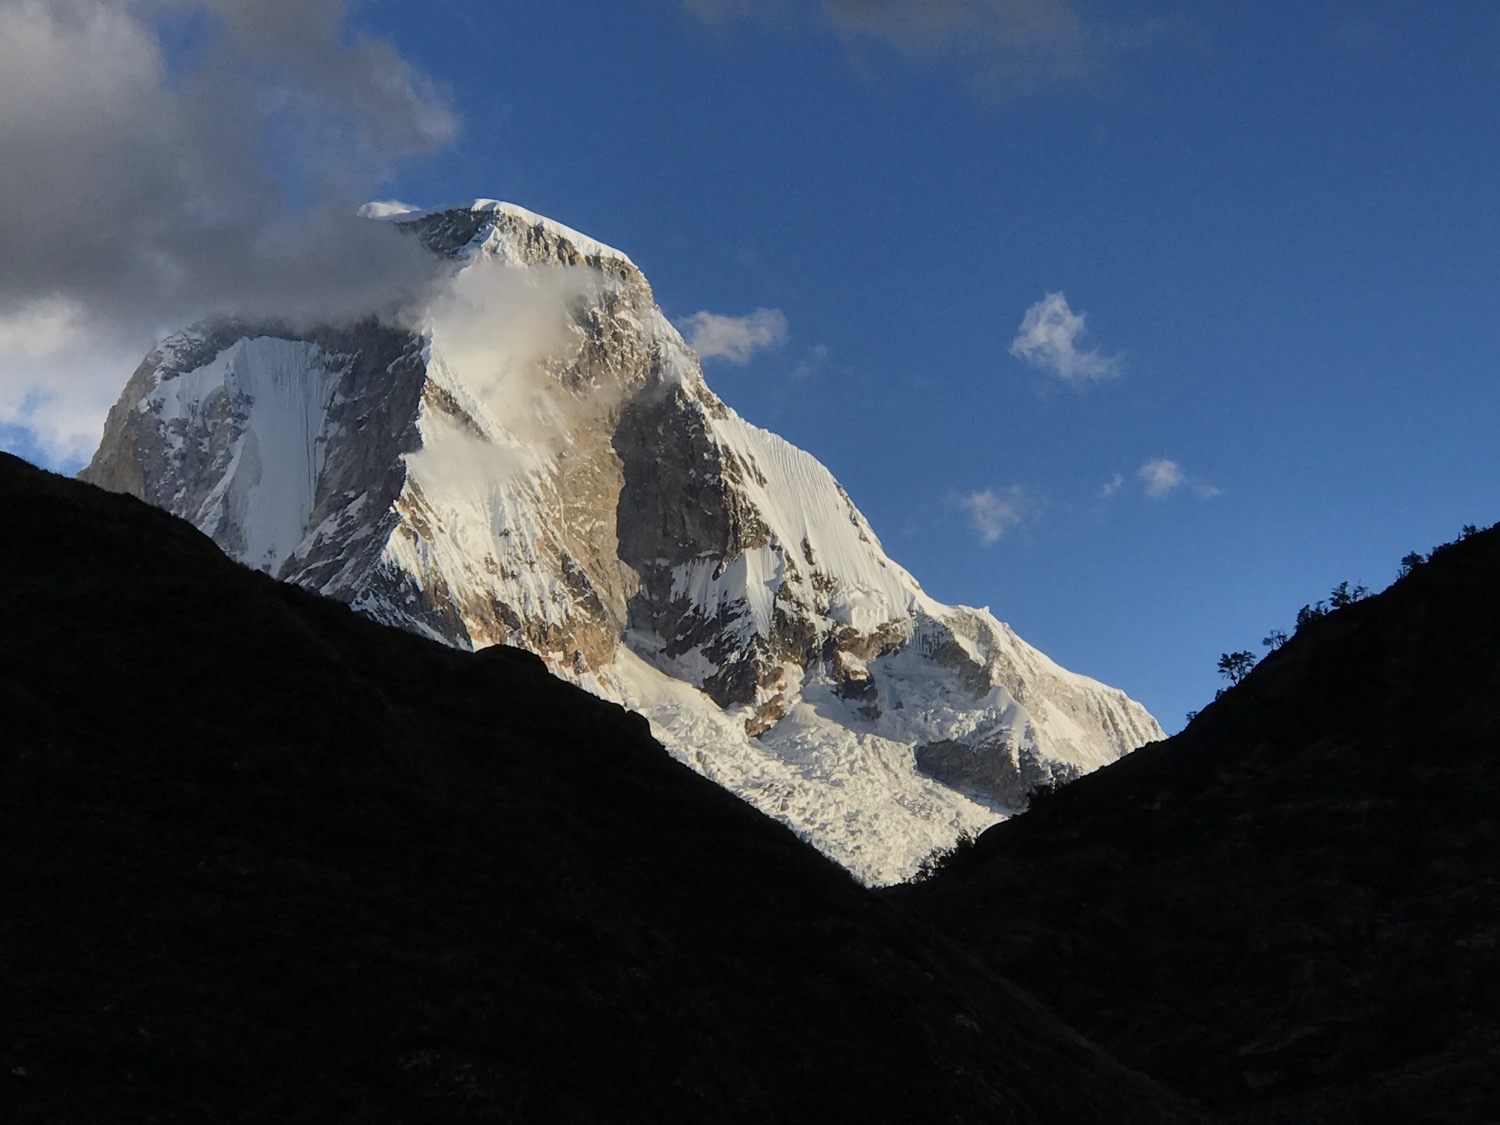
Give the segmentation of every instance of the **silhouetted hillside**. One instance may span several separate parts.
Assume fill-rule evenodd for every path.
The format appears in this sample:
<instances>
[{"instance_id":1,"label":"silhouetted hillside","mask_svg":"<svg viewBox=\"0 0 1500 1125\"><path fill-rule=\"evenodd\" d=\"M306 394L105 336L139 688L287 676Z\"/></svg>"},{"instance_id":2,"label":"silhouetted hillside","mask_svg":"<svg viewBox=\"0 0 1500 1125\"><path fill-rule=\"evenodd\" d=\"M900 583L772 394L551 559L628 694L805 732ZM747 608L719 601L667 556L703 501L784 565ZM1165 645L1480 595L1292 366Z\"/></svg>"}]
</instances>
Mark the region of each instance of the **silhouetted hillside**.
<instances>
[{"instance_id":1,"label":"silhouetted hillside","mask_svg":"<svg viewBox=\"0 0 1500 1125\"><path fill-rule=\"evenodd\" d=\"M641 720L547 676L538 660L508 649L468 655L394 631L230 563L198 532L155 509L0 458L0 724L0 1118L7 1122L362 1122L773 1121L1163 1122L1197 1120L1174 1096L1122 1068L749 807L666 757Z\"/></svg>"},{"instance_id":2,"label":"silhouetted hillside","mask_svg":"<svg viewBox=\"0 0 1500 1125\"><path fill-rule=\"evenodd\" d=\"M1387 592L1310 622L1177 737L1149 747L1039 803L1028 815L990 830L934 880L890 893L1132 1065L1246 1122L1492 1122L1500 1119L1500 532L1490 530L1446 547Z\"/></svg>"}]
</instances>

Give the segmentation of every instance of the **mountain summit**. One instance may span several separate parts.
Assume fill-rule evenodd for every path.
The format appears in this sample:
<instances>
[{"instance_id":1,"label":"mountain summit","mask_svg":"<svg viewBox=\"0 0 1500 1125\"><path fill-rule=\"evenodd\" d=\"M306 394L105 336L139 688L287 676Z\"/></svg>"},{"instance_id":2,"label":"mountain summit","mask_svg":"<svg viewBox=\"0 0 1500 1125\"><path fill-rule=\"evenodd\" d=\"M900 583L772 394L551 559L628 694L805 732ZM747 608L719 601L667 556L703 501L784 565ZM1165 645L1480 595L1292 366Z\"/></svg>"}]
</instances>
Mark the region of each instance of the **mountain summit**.
<instances>
[{"instance_id":1,"label":"mountain summit","mask_svg":"<svg viewBox=\"0 0 1500 1125\"><path fill-rule=\"evenodd\" d=\"M1163 734L1148 712L1121 692L1060 668L984 610L938 604L891 558L843 489L815 458L742 419L707 388L698 359L655 303L647 280L626 255L512 204L480 200L434 211L368 211L453 264L442 288L413 329L375 323L305 330L278 324L218 322L171 335L145 358L109 415L101 447L82 477L184 516L245 564L347 602L371 617L468 649L507 643L537 652L555 673L647 715L657 736L681 759L793 828L869 883L908 878L929 853L1024 806L1030 791L1086 773Z\"/></svg>"}]
</instances>

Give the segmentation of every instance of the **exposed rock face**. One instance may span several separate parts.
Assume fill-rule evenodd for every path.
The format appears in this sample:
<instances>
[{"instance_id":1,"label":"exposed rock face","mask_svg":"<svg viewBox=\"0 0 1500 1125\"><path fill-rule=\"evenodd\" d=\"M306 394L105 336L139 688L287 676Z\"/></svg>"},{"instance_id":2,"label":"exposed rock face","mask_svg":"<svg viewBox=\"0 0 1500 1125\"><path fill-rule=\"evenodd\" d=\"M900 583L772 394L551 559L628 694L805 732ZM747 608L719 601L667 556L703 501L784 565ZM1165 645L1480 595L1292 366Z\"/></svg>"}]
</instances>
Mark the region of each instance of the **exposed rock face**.
<instances>
[{"instance_id":1,"label":"exposed rock face","mask_svg":"<svg viewBox=\"0 0 1500 1125\"><path fill-rule=\"evenodd\" d=\"M940 606L891 560L845 492L813 457L737 417L705 385L697 359L655 305L648 282L624 254L514 206L479 200L474 205L397 217L396 225L454 263L452 279L417 332L370 325L298 334L274 325L225 324L178 333L145 359L111 413L101 449L83 476L187 517L245 563L349 602L371 616L467 648L509 643L537 651L558 674L644 712L675 754L792 826L870 882L905 878L929 852L1023 804L1030 787L1087 772L1162 734L1154 719L1121 693L1057 667L984 611Z\"/></svg>"}]
</instances>

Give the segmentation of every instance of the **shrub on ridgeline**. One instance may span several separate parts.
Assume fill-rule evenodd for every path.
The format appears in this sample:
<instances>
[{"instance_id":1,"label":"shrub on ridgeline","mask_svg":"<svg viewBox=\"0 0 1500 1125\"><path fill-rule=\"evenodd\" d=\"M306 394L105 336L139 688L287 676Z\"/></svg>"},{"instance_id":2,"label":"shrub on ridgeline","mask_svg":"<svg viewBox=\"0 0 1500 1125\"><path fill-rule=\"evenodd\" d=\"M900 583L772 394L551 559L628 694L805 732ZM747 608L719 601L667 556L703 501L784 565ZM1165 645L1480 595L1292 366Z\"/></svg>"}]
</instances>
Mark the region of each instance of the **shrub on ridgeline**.
<instances>
[{"instance_id":1,"label":"shrub on ridgeline","mask_svg":"<svg viewBox=\"0 0 1500 1125\"><path fill-rule=\"evenodd\" d=\"M1305 605L1297 612L1295 626L1297 632L1333 611L1345 608L1370 596L1371 592L1367 586L1343 581L1332 589L1328 599ZM1482 529L1475 525L1465 524L1460 535L1454 542L1437 545L1428 556L1414 550L1401 558L1398 571L1398 580L1408 577L1418 568L1443 551L1480 533ZM1231 687L1241 682L1255 666L1256 658L1250 651L1221 654L1218 664L1219 674L1228 680ZM1280 649L1289 641L1288 633L1279 629L1271 629L1260 643L1271 653ZM1199 711L1189 711L1186 717L1189 724L1197 717ZM1228 688L1217 690L1214 699L1220 699Z\"/></svg>"},{"instance_id":2,"label":"shrub on ridgeline","mask_svg":"<svg viewBox=\"0 0 1500 1125\"><path fill-rule=\"evenodd\" d=\"M1464 524L1461 529L1459 536L1454 540L1436 545L1429 554L1428 560L1466 540L1478 535L1482 529L1476 525L1470 524Z\"/></svg>"},{"instance_id":3,"label":"shrub on ridgeline","mask_svg":"<svg viewBox=\"0 0 1500 1125\"><path fill-rule=\"evenodd\" d=\"M1320 600L1316 603L1304 606L1297 612L1295 628L1299 631L1312 622L1327 615L1328 611L1327 604Z\"/></svg>"},{"instance_id":4,"label":"shrub on ridgeline","mask_svg":"<svg viewBox=\"0 0 1500 1125\"><path fill-rule=\"evenodd\" d=\"M1362 585L1357 585L1351 588L1349 582L1343 581L1331 591L1329 602L1330 609L1335 610L1345 608L1369 596L1369 589Z\"/></svg>"},{"instance_id":5,"label":"shrub on ridgeline","mask_svg":"<svg viewBox=\"0 0 1500 1125\"><path fill-rule=\"evenodd\" d=\"M1249 673L1254 667L1257 662L1255 655L1248 651L1237 651L1237 652L1221 654L1217 667L1220 674L1230 681L1231 686L1239 684Z\"/></svg>"}]
</instances>

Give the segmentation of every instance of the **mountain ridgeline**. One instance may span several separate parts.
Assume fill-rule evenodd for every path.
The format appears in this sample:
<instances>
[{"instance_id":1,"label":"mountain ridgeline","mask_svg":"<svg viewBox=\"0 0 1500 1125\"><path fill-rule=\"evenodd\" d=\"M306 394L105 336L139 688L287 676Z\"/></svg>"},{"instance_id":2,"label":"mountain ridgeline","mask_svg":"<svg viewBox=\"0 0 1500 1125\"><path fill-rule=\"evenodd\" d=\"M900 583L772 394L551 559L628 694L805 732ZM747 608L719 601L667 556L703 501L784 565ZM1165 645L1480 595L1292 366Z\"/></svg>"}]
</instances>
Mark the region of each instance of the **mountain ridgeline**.
<instances>
[{"instance_id":1,"label":"mountain ridgeline","mask_svg":"<svg viewBox=\"0 0 1500 1125\"><path fill-rule=\"evenodd\" d=\"M844 490L815 458L737 416L706 387L697 358L655 303L648 282L625 254L516 206L482 200L458 208L388 215L383 221L452 263L447 283L411 331L374 323L294 333L285 326L223 322L171 335L137 369L114 409L85 480L140 497L195 524L237 560L347 603L370 617L467 650L505 643L537 652L553 672L643 714L674 755L797 831L869 883L907 879L928 855L1024 806L1033 791L1073 779L1163 735L1152 716L1122 693L1058 667L984 610L940 605L889 557Z\"/></svg>"}]
</instances>

